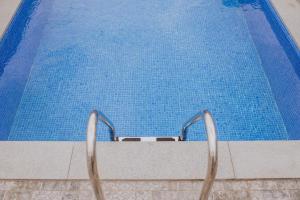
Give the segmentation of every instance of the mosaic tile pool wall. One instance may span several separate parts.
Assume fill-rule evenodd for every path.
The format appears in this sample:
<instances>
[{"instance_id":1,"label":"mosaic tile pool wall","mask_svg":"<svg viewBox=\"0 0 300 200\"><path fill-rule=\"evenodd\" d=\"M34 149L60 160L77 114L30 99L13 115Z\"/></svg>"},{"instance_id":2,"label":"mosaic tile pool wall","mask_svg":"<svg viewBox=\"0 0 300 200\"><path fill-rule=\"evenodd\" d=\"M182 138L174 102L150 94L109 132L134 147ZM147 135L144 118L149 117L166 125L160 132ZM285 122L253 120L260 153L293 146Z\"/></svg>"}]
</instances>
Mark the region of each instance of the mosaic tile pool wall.
<instances>
[{"instance_id":1,"label":"mosaic tile pool wall","mask_svg":"<svg viewBox=\"0 0 300 200\"><path fill-rule=\"evenodd\" d=\"M99 109L108 116L115 125L118 136L177 136L182 123L200 110L209 109L215 117L220 140L276 140L299 139L300 105L296 100L300 93L298 49L295 49L267 1L234 1L176 0L143 2L132 0L124 2L117 0L107 1L49 0L25 0L0 45L1 56L0 63L1 74L0 85L0 140L84 140L86 123L89 112L93 109ZM187 140L205 140L201 123L190 130ZM99 140L109 140L109 136L103 126L99 128Z\"/></svg>"}]
</instances>

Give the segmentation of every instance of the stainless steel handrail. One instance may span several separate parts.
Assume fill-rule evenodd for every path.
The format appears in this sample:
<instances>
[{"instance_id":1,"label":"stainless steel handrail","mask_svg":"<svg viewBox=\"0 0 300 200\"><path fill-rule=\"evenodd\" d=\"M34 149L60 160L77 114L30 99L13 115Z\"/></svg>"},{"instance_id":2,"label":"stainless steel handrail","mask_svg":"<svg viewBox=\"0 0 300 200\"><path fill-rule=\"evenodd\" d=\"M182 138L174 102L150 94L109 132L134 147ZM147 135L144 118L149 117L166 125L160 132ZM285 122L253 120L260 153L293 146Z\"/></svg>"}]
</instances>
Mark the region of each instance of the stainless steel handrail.
<instances>
[{"instance_id":1,"label":"stainless steel handrail","mask_svg":"<svg viewBox=\"0 0 300 200\"><path fill-rule=\"evenodd\" d=\"M101 186L97 165L96 148L96 140L97 124L99 120L108 126L112 138L115 138L115 129L113 125L104 114L100 113L99 113L95 110L90 113L90 114L87 126L86 135L87 133L87 141L86 145L87 155L87 164L90 181L91 181L94 192L97 200L104 200L103 192Z\"/></svg>"},{"instance_id":2,"label":"stainless steel handrail","mask_svg":"<svg viewBox=\"0 0 300 200\"><path fill-rule=\"evenodd\" d=\"M203 119L204 120L208 143L208 159L207 172L206 177L203 184L200 196L200 200L208 200L209 195L215 179L217 171L218 163L218 155L217 138L215 125L211 114L209 111L205 110L206 111L200 112L195 115L182 126L182 127L180 136L182 141L186 139L187 132L189 127L199 121Z\"/></svg>"},{"instance_id":3,"label":"stainless steel handrail","mask_svg":"<svg viewBox=\"0 0 300 200\"><path fill-rule=\"evenodd\" d=\"M216 130L214 122L211 113L205 110L206 111L200 112L195 115L183 125L180 136L181 140L185 140L187 134L188 128L197 122L203 119L205 124L205 127L208 139L208 161L207 172L201 192L200 196L200 200L208 200L209 194L215 179L217 171L218 161L217 141ZM98 112L95 110L90 113L86 132L87 136L87 163L88 171L91 183L97 200L104 200L103 192L101 186L97 165L96 152L96 141L97 125L98 121L103 122L109 129L112 139L115 140L115 129L113 125L104 114Z\"/></svg>"}]
</instances>

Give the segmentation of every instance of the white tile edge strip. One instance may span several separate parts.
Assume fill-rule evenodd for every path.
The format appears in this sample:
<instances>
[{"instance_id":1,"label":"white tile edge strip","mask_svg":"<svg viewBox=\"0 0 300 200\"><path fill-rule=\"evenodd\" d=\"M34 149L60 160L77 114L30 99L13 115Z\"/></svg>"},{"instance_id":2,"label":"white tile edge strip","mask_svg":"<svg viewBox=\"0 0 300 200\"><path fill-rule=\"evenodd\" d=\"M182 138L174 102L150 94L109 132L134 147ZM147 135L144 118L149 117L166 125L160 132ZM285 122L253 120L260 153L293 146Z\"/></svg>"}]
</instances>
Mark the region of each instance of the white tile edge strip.
<instances>
[{"instance_id":1,"label":"white tile edge strip","mask_svg":"<svg viewBox=\"0 0 300 200\"><path fill-rule=\"evenodd\" d=\"M203 179L206 171L207 149L206 142L129 142L125 143L97 142L97 148L99 167L102 179L107 180L184 180ZM85 142L18 142L2 141L0 144L0 179L87 179L86 161L85 152ZM249 142L219 142L219 156L220 162L217 179L249 179L282 178L300 178L300 141L253 141Z\"/></svg>"}]
</instances>

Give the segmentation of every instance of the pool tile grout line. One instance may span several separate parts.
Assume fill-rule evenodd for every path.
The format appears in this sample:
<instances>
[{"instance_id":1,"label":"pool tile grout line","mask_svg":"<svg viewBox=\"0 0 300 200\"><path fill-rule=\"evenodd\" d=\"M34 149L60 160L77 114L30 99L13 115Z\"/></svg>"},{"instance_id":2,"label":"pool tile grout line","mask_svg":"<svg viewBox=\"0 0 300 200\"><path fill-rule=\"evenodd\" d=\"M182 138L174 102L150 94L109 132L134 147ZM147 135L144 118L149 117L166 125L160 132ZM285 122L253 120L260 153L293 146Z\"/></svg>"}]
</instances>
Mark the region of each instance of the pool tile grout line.
<instances>
[{"instance_id":1,"label":"pool tile grout line","mask_svg":"<svg viewBox=\"0 0 300 200\"><path fill-rule=\"evenodd\" d=\"M232 155L229 143L229 141L227 141L227 144L230 156L230 159L233 171L234 177L235 178L236 178L236 174L235 169L233 162Z\"/></svg>"},{"instance_id":2,"label":"pool tile grout line","mask_svg":"<svg viewBox=\"0 0 300 200\"><path fill-rule=\"evenodd\" d=\"M69 174L71 166L73 156L75 145L75 143L73 143L72 148L70 159L67 173L66 179L69 179Z\"/></svg>"},{"instance_id":3,"label":"pool tile grout line","mask_svg":"<svg viewBox=\"0 0 300 200\"><path fill-rule=\"evenodd\" d=\"M266 141L248 142L250 141L238 142L230 141L229 144L231 150L234 169L235 169L236 179L251 179L258 178L256 179L279 178L300 178L300 158L298 153L300 150L300 141Z\"/></svg>"}]
</instances>

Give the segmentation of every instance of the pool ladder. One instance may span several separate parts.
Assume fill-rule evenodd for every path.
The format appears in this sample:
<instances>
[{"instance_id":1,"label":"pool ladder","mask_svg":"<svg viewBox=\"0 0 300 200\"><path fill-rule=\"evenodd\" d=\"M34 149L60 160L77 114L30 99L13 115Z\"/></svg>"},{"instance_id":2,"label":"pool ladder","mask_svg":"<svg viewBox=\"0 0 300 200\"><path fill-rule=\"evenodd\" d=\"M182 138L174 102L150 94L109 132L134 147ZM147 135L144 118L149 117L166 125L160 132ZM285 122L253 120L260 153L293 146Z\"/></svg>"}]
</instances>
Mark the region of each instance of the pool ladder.
<instances>
[{"instance_id":1,"label":"pool ladder","mask_svg":"<svg viewBox=\"0 0 300 200\"><path fill-rule=\"evenodd\" d=\"M195 115L185 123L183 125L180 132L179 141L185 141L188 130L189 127L201 120L204 120L207 137L208 147L208 161L206 177L204 181L199 200L208 200L209 195L216 176L218 164L218 152L216 130L215 126L214 121L210 112L206 110L202 112L200 112ZM100 181L100 177L98 172L96 156L96 140L97 124L99 120L106 125L109 129L110 135L112 141L116 141L115 129L113 125L109 119L102 113L95 110L90 113L88 121L87 128L87 139L86 143L87 153L87 164L89 176L93 189L95 196L97 200L104 200L103 190L102 190Z\"/></svg>"}]
</instances>

